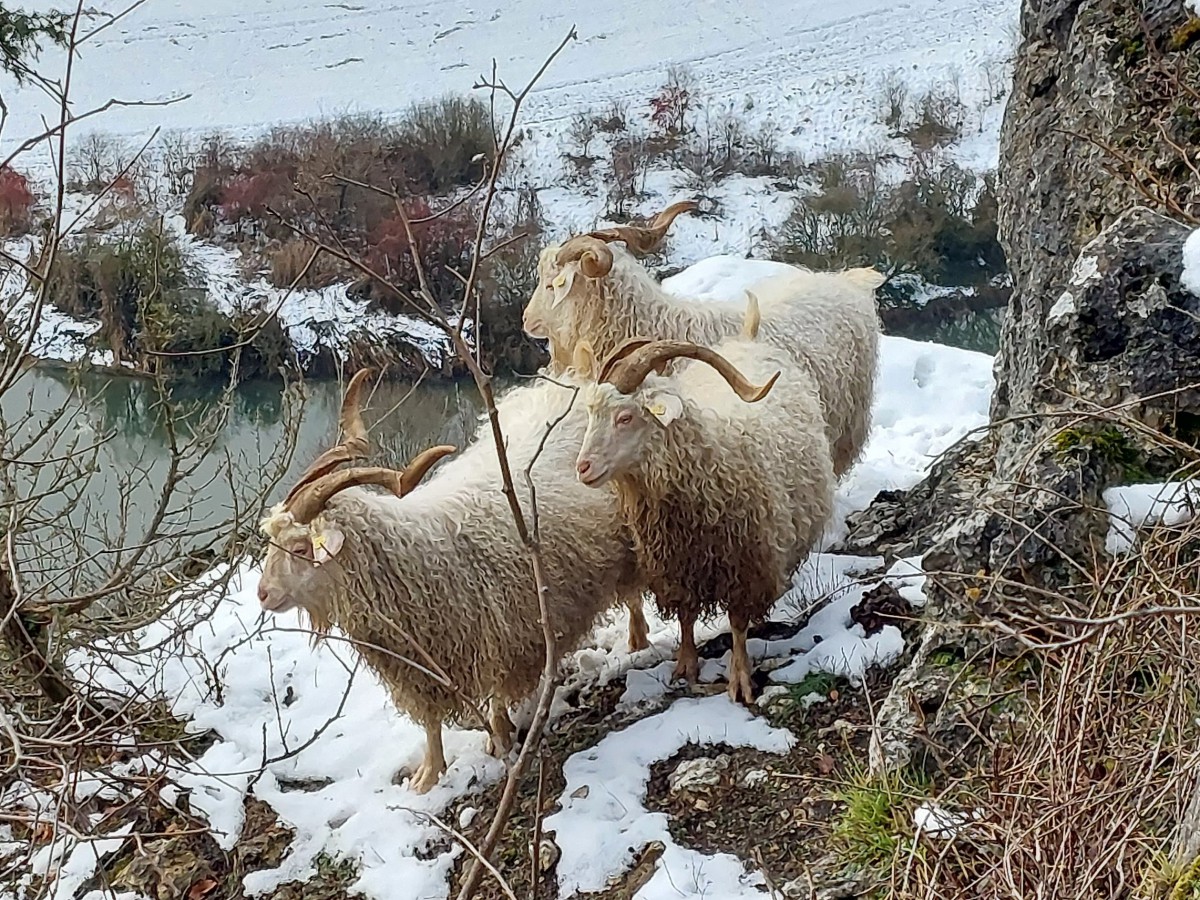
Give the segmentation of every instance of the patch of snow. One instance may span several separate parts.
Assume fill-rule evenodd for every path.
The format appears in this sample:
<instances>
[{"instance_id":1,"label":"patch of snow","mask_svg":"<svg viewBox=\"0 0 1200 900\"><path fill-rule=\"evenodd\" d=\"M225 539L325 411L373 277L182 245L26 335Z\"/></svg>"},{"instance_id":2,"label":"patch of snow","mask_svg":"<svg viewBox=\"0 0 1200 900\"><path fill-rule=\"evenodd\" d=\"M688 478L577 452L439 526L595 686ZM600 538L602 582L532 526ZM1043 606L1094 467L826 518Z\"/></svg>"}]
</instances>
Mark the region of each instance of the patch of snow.
<instances>
[{"instance_id":1,"label":"patch of snow","mask_svg":"<svg viewBox=\"0 0 1200 900\"><path fill-rule=\"evenodd\" d=\"M927 577L922 566L922 556L898 559L889 569L886 574L886 578L897 588L899 594L913 606L919 608L924 607L928 601L924 589Z\"/></svg>"},{"instance_id":2,"label":"patch of snow","mask_svg":"<svg viewBox=\"0 0 1200 900\"><path fill-rule=\"evenodd\" d=\"M742 862L729 854L706 855L677 845L669 832L666 814L651 812L644 806L651 764L671 756L687 744L711 745L719 742L734 747L751 747L765 752L784 753L794 744L794 737L786 730L775 728L722 695L704 699L681 699L664 712L637 722L622 731L610 733L594 747L573 755L564 766L565 787L559 799L560 811L544 819L545 830L553 833L562 853L557 871L561 895L603 890L609 879L627 870L637 852L651 841L661 841L666 848L650 881L638 892L639 900L720 897L724 900L761 899L762 875L748 875Z\"/></svg>"},{"instance_id":3,"label":"patch of snow","mask_svg":"<svg viewBox=\"0 0 1200 900\"><path fill-rule=\"evenodd\" d=\"M1047 314L1047 324L1052 325L1060 324L1065 319L1076 311L1076 302L1074 296L1070 290L1065 290L1051 307Z\"/></svg>"},{"instance_id":4,"label":"patch of snow","mask_svg":"<svg viewBox=\"0 0 1200 900\"><path fill-rule=\"evenodd\" d=\"M951 812L932 802L926 800L913 812L913 820L915 829L936 838L952 838L982 814L978 811L973 815Z\"/></svg>"},{"instance_id":5,"label":"patch of snow","mask_svg":"<svg viewBox=\"0 0 1200 900\"><path fill-rule=\"evenodd\" d=\"M1183 267L1182 282L1183 286L1195 295L1200 297L1200 228L1192 232L1184 243L1183 252ZM1196 3L1200 3L1200 0L1192 0Z\"/></svg>"},{"instance_id":6,"label":"patch of snow","mask_svg":"<svg viewBox=\"0 0 1200 900\"><path fill-rule=\"evenodd\" d=\"M1137 545L1136 529L1160 524L1170 526L1182 524L1194 518L1200 499L1200 481L1192 480L1183 482L1133 485L1110 487L1103 494L1109 515L1109 528L1106 538L1106 551L1112 555L1124 554Z\"/></svg>"},{"instance_id":7,"label":"patch of snow","mask_svg":"<svg viewBox=\"0 0 1200 900\"><path fill-rule=\"evenodd\" d=\"M886 665L903 653L905 644L898 628L888 624L874 635L866 637L861 626L851 622L850 611L868 591L882 582L878 580L863 580L852 577L853 563L861 558L815 553L802 565L801 570L823 571L823 577L831 583L827 601L794 637L776 641L748 640L748 648L753 659L784 657L795 654L791 662L771 672L771 681L797 684L812 672L824 672L844 677L853 684L860 683L867 669L874 665ZM898 576L889 575L881 579L899 587L894 578L907 585L913 576L905 568Z\"/></svg>"}]
</instances>

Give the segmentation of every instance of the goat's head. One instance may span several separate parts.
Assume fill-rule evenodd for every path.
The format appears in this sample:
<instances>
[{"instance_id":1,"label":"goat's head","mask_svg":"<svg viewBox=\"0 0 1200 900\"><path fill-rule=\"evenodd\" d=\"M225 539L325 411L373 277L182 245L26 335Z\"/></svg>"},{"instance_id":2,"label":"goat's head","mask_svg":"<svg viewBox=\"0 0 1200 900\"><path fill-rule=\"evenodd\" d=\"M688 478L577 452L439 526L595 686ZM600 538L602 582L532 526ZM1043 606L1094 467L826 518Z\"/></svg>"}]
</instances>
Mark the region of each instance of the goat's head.
<instances>
[{"instance_id":1,"label":"goat's head","mask_svg":"<svg viewBox=\"0 0 1200 900\"><path fill-rule=\"evenodd\" d=\"M672 222L679 214L699 208L695 201L683 201L670 206L658 214L645 226L618 226L571 237L561 245L546 247L539 256L538 283L524 312L523 329L532 337L557 341L563 336L557 326L563 317L561 305L564 301L578 299L584 292L587 282L605 277L612 269L615 257L610 242L623 242L630 252L640 256L650 254L662 243Z\"/></svg>"},{"instance_id":2,"label":"goat's head","mask_svg":"<svg viewBox=\"0 0 1200 900\"><path fill-rule=\"evenodd\" d=\"M282 502L274 506L259 527L270 543L263 564L257 595L264 610L282 612L299 606L310 610L321 602L333 585L327 583L325 567L342 550L346 537L341 527L324 515L326 504L340 491L359 485L381 485L400 498L413 489L436 462L457 448L442 445L424 450L402 471L380 467L356 466L338 470L339 465L368 457L370 446L360 412L360 396L370 369L358 371L347 386L340 417L341 442L321 455L311 464Z\"/></svg>"},{"instance_id":3,"label":"goat's head","mask_svg":"<svg viewBox=\"0 0 1200 900\"><path fill-rule=\"evenodd\" d=\"M662 371L671 360L682 357L697 360L712 366L745 402L757 402L768 394L778 377L778 372L763 386L752 385L732 363L710 348L683 341L652 341L634 337L613 351L597 373L597 382L584 389L584 400L588 415L588 424L577 460L577 476L583 484L595 487L636 468L642 462L655 433L670 427L683 414L684 404L675 384L680 375L662 376Z\"/></svg>"}]
</instances>

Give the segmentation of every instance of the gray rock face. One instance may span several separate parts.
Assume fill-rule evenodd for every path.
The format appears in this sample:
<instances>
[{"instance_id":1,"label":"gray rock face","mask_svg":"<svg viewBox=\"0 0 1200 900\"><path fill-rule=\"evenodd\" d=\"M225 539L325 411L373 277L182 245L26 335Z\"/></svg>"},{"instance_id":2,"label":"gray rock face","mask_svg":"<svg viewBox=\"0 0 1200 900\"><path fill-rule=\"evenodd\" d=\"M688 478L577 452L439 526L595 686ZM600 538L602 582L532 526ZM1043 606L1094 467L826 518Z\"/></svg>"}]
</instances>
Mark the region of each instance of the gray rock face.
<instances>
[{"instance_id":1,"label":"gray rock face","mask_svg":"<svg viewBox=\"0 0 1200 900\"><path fill-rule=\"evenodd\" d=\"M1053 610L1055 593L1078 581L1078 567L1101 555L1108 522L1102 492L1112 484L1128 482L1135 465L1141 476L1160 474L1141 434L1153 428L1194 443L1200 432L1200 299L1182 287L1182 246L1191 228L1180 220L1197 208L1200 186L1178 174L1164 137L1177 125L1158 107L1161 66L1200 71L1200 40L1168 50L1188 20L1181 0L1026 0L1022 20L1024 36L1002 134L1000 185L1001 236L1012 271L1014 290L998 357L992 435L974 445L962 445L935 466L925 482L905 495L885 496L853 520L844 547L854 552L907 555L925 551L925 569L942 574L930 581L929 625L912 660L879 710L870 763L876 771L912 762L918 729L926 728L925 742L949 744L958 716L938 709L939 674L929 660L939 647L968 645L985 633L970 625L1019 613L1035 621ZM1115 164L1113 151L1132 163L1128 170L1163 186L1155 209ZM914 697L926 708L919 725L913 712ZM1199 126L1187 136L1171 138L1200 143Z\"/></svg>"},{"instance_id":2,"label":"gray rock face","mask_svg":"<svg viewBox=\"0 0 1200 900\"><path fill-rule=\"evenodd\" d=\"M1176 127L1168 120L1159 133L1161 98L1147 90L1156 74L1141 58L1170 46L1189 17L1181 0L1026 0L1022 14L1023 41L1016 60L1013 89L1002 126L999 184L1000 238L1008 257L1014 288L997 364L998 387L993 403L993 419L1027 416L1055 398L1041 382L1048 359L1056 351L1055 337L1046 326L1047 315L1069 285L1074 261L1084 246L1143 198L1133 181L1151 182L1151 174L1169 183L1175 175L1170 162L1174 153L1164 137ZM1004 426L998 457L1003 469L1012 463L1012 455L1029 442L1037 423L1025 418ZM1172 201L1195 206L1193 194L1178 191ZM1119 158L1128 162L1137 179L1114 174L1123 167ZM1098 351L1104 347L1104 334L1090 339ZM1165 60L1162 66L1182 64L1177 60ZM1194 46L1180 57L1194 57Z\"/></svg>"}]
</instances>

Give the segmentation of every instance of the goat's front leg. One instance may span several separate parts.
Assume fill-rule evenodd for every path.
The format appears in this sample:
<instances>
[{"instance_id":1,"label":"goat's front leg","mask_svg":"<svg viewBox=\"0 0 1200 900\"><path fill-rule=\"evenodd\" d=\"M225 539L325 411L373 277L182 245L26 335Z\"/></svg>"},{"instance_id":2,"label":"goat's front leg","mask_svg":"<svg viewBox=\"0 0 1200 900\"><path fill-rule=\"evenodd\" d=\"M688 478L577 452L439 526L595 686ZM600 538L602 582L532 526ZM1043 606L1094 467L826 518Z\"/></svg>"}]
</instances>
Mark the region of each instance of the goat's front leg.
<instances>
[{"instance_id":1,"label":"goat's front leg","mask_svg":"<svg viewBox=\"0 0 1200 900\"><path fill-rule=\"evenodd\" d=\"M694 612L680 612L678 615L681 633L681 640L676 662L671 679L685 678L689 684L696 684L699 674L699 659L695 641L694 629L697 616Z\"/></svg>"},{"instance_id":2,"label":"goat's front leg","mask_svg":"<svg viewBox=\"0 0 1200 900\"><path fill-rule=\"evenodd\" d=\"M735 703L740 701L748 705L753 704L753 685L751 679L753 668L748 654L747 643L747 631L748 623L744 618L731 615L730 620L733 640L731 659L728 675L728 695Z\"/></svg>"},{"instance_id":3,"label":"goat's front leg","mask_svg":"<svg viewBox=\"0 0 1200 900\"><path fill-rule=\"evenodd\" d=\"M411 776L409 786L415 793L424 794L437 784L447 767L444 755L441 722L434 724L426 723L424 727L426 732L426 746L424 759Z\"/></svg>"},{"instance_id":4,"label":"goat's front leg","mask_svg":"<svg viewBox=\"0 0 1200 900\"><path fill-rule=\"evenodd\" d=\"M489 754L499 758L506 756L513 748L515 727L510 718L507 707L504 702L495 697L490 702L490 710L488 727L489 733L486 750Z\"/></svg>"},{"instance_id":5,"label":"goat's front leg","mask_svg":"<svg viewBox=\"0 0 1200 900\"><path fill-rule=\"evenodd\" d=\"M625 603L629 611L629 623L628 646L629 652L633 653L646 649L650 646L648 639L648 626L644 613L643 599L640 594L636 597L631 597L626 599Z\"/></svg>"}]
</instances>

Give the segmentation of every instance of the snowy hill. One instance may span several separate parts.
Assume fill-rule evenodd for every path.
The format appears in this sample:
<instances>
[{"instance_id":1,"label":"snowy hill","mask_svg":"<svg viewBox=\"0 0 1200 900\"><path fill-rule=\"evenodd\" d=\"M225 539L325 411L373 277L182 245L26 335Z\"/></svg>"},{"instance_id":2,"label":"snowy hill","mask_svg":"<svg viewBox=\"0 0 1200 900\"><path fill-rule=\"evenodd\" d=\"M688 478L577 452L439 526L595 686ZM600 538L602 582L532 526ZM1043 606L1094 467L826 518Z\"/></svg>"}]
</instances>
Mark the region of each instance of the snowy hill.
<instances>
[{"instance_id":1,"label":"snowy hill","mask_svg":"<svg viewBox=\"0 0 1200 900\"><path fill-rule=\"evenodd\" d=\"M511 86L524 83L574 24L580 37L547 73L530 100L524 122L552 132L576 110L622 98L642 107L670 65L688 64L709 96L741 106L749 98L761 116L771 116L809 154L883 139L882 129L872 125L875 88L883 75L898 68L917 88L930 81L958 77L965 102L977 109L996 87L1000 64L1011 49L1019 4L1014 0L846 0L837 4L818 0L706 0L684 6L617 0L602 7L576 0L517 0L501 3L292 0L151 0L89 41L76 69L74 95L79 111L110 100L147 101L189 96L169 107L115 109L104 116L102 129L118 133L148 133L153 129L257 131L270 124L358 110L396 112L421 99L464 91L497 60L500 74ZM3 137L8 141L40 131L41 116L55 116L52 106L36 89L3 87L12 114ZM995 140L985 140L974 152L984 165L995 161ZM88 7L111 15L128 5L122 0L101 0ZM63 5L52 0L38 0L27 7L45 9ZM994 116L984 131L995 132Z\"/></svg>"},{"instance_id":2,"label":"snowy hill","mask_svg":"<svg viewBox=\"0 0 1200 900\"><path fill-rule=\"evenodd\" d=\"M522 86L574 24L579 35L546 72L521 112L524 133L511 186L531 189L541 207L549 239L594 227L606 219L613 142L603 134L591 146L599 161L584 187L568 171L573 129L582 114L626 109L632 131L646 132L651 102L673 67L684 67L695 103L694 128L720 130L720 117L727 114L748 139L769 131L772 146L806 164L836 153L873 152L898 178L914 147L885 123L887 86L902 85L911 106L932 89L952 100L957 116L953 138L935 149L937 158L977 171L994 170L1018 1L948 0L752 3L704 2L687 8L627 3L607 6L527 0L486 9L468 4L227 0L197 5L181 0L152 0L104 26L125 4L104 0L88 14L88 28L100 30L84 44L72 78L76 114L113 100L154 104L181 97L169 105L115 106L70 133L76 147L97 131L126 138L125 159L158 127L164 130L146 156L152 162L168 135L191 145L215 131L237 141L252 141L274 125L331 117L350 112L399 114L418 101L467 92L495 60L506 84ZM352 335L368 329L412 339L436 370L446 354L408 321L380 322L339 285L286 297L262 280L245 276L241 251L185 237L186 250L220 310L277 308L295 351L306 355L320 344L341 355ZM673 227L667 262L684 266L718 254L766 256L766 237L779 232L806 186L735 171L712 181L703 189L714 215L681 218ZM10 148L56 116L51 103L36 87L4 88L10 113L0 144ZM684 169L651 164L628 212L651 213L698 190ZM88 355L79 339L96 331L99 324L62 319L51 312L40 328L33 352L69 361ZM41 147L16 162L48 193L50 177L47 155ZM183 235L177 196L160 209ZM63 53L45 52L42 69L61 67Z\"/></svg>"}]
</instances>

